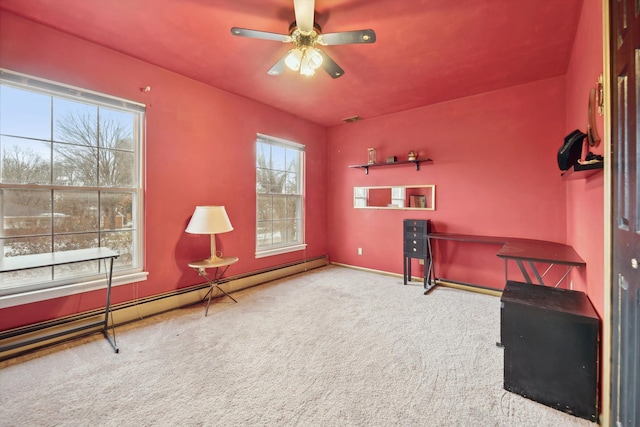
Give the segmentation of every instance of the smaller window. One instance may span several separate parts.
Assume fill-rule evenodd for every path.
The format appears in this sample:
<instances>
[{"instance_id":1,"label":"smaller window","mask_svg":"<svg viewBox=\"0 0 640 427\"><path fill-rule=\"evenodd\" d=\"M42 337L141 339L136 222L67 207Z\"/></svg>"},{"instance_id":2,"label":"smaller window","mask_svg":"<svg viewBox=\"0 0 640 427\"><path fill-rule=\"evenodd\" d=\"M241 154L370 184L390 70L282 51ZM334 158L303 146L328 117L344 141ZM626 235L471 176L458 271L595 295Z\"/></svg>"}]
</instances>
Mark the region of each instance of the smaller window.
<instances>
[{"instance_id":1,"label":"smaller window","mask_svg":"<svg viewBox=\"0 0 640 427\"><path fill-rule=\"evenodd\" d=\"M304 249L304 213L303 196L304 146L299 144L264 135L258 134L256 145L256 258Z\"/></svg>"}]
</instances>

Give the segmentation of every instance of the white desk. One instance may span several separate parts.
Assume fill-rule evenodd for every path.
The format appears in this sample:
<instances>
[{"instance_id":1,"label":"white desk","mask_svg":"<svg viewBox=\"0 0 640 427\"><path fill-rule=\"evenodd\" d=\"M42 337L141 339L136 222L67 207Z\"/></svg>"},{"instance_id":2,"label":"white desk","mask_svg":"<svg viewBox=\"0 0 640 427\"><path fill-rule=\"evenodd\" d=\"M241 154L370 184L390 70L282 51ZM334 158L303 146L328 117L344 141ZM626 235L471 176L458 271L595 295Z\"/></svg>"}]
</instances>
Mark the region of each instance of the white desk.
<instances>
[{"instance_id":1,"label":"white desk","mask_svg":"<svg viewBox=\"0 0 640 427\"><path fill-rule=\"evenodd\" d=\"M50 267L81 262L110 259L107 275L107 286L104 319L65 330L54 334L23 341L0 348L0 352L5 351L58 337L91 329L100 326L102 332L116 353L119 352L114 335L110 336L108 332L108 316L110 312L110 303L113 267L114 259L120 255L112 250L104 247L66 251L11 257L0 258L0 273L5 273L43 267ZM97 332L93 330L86 332L86 335Z\"/></svg>"},{"instance_id":2,"label":"white desk","mask_svg":"<svg viewBox=\"0 0 640 427\"><path fill-rule=\"evenodd\" d=\"M230 265L236 263L239 259L236 257L224 257L213 261L207 260L197 261L189 263L188 266L196 270L199 275L205 279L210 286L209 292L205 296L208 300L205 313L205 317L207 316L210 303L214 288L216 288L237 303L236 300L219 286L220 281ZM208 269L213 269L213 273L211 276L207 275L206 270Z\"/></svg>"}]
</instances>

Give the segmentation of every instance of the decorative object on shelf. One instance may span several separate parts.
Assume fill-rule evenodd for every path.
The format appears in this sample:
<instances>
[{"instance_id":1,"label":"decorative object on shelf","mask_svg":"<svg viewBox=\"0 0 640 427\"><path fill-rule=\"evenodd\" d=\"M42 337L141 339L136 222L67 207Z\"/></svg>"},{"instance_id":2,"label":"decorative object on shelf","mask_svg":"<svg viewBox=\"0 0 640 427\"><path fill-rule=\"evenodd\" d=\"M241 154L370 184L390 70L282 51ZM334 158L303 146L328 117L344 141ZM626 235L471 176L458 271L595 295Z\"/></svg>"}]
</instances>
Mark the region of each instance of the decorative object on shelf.
<instances>
[{"instance_id":1,"label":"decorative object on shelf","mask_svg":"<svg viewBox=\"0 0 640 427\"><path fill-rule=\"evenodd\" d=\"M374 148L369 148L368 151L368 164L375 164L376 162L376 149Z\"/></svg>"},{"instance_id":2,"label":"decorative object on shelf","mask_svg":"<svg viewBox=\"0 0 640 427\"><path fill-rule=\"evenodd\" d=\"M411 150L413 151L409 151L408 156L408 160L411 161L415 161L417 159L417 155L415 151Z\"/></svg>"},{"instance_id":3,"label":"decorative object on shelf","mask_svg":"<svg viewBox=\"0 0 640 427\"><path fill-rule=\"evenodd\" d=\"M411 195L409 196L410 202L409 207L416 208L427 208L425 195Z\"/></svg>"},{"instance_id":4,"label":"decorative object on shelf","mask_svg":"<svg viewBox=\"0 0 640 427\"><path fill-rule=\"evenodd\" d=\"M588 109L587 138L589 146L598 146L601 140L597 129L596 116L596 110L599 115L603 115L602 77L600 74L595 88L591 88L590 91Z\"/></svg>"},{"instance_id":5,"label":"decorative object on shelf","mask_svg":"<svg viewBox=\"0 0 640 427\"><path fill-rule=\"evenodd\" d=\"M387 163L396 163L397 161L397 157L395 156L388 156L387 159Z\"/></svg>"},{"instance_id":6,"label":"decorative object on shelf","mask_svg":"<svg viewBox=\"0 0 640 427\"><path fill-rule=\"evenodd\" d=\"M192 234L209 234L211 239L211 253L209 259L203 260L211 263L223 261L222 257L217 255L216 249L215 234L232 231L233 227L229 219L224 206L196 206L194 213L185 231Z\"/></svg>"},{"instance_id":7,"label":"decorative object on shelf","mask_svg":"<svg viewBox=\"0 0 640 427\"><path fill-rule=\"evenodd\" d=\"M579 130L577 129L565 136L563 144L558 151L557 155L558 165L560 170L565 171L576 164L580 158L584 139L587 135Z\"/></svg>"}]
</instances>

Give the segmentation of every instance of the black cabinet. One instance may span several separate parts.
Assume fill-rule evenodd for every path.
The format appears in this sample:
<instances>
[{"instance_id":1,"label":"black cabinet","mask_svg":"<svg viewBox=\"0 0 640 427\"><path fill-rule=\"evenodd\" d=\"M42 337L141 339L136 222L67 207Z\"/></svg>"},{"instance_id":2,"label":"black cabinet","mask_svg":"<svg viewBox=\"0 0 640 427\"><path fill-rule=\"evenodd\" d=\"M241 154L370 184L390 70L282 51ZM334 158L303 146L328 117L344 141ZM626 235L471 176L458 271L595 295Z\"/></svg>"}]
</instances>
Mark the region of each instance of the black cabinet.
<instances>
[{"instance_id":1,"label":"black cabinet","mask_svg":"<svg viewBox=\"0 0 640 427\"><path fill-rule=\"evenodd\" d=\"M598 350L600 321L586 294L576 291L508 281L501 299L501 340L504 347L504 385L505 389L556 409L593 421L597 421L598 393Z\"/></svg>"},{"instance_id":2,"label":"black cabinet","mask_svg":"<svg viewBox=\"0 0 640 427\"><path fill-rule=\"evenodd\" d=\"M424 263L424 285L425 289L429 289L429 276L430 254L428 237L427 236L430 231L430 220L405 219L403 222L403 273L405 286L411 279L411 259L421 259Z\"/></svg>"}]
</instances>

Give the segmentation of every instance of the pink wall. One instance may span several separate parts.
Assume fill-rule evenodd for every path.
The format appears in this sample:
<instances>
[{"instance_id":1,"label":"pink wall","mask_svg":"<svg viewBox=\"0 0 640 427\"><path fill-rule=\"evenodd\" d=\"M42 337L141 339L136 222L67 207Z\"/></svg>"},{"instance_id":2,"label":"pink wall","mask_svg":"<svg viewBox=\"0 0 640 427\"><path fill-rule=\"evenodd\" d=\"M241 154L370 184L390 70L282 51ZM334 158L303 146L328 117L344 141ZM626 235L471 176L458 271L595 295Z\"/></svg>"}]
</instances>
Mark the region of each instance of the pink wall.
<instances>
[{"instance_id":1,"label":"pink wall","mask_svg":"<svg viewBox=\"0 0 640 427\"><path fill-rule=\"evenodd\" d=\"M146 127L145 248L145 270L149 272L148 281L114 288L112 302L117 303L173 290L202 282L196 273L187 267L187 262L209 255L209 239L204 236L187 235L184 230L195 206L199 204L224 204L235 230L218 237L218 246L228 255L238 256L241 260L229 270L230 275L245 273L302 259L326 254L326 129L264 105L202 84L176 74L0 11L0 67L137 101L147 105ZM255 138L257 131L306 144L306 186L307 204L315 208L307 210L306 251L258 259L254 259L255 231ZM80 312L104 305L104 292L93 292L0 310L0 330ZM145 94L139 88L151 85L151 92Z\"/></svg>"},{"instance_id":2,"label":"pink wall","mask_svg":"<svg viewBox=\"0 0 640 427\"><path fill-rule=\"evenodd\" d=\"M567 216L567 243L572 245L587 263L587 267L573 274L574 288L587 293L601 317L604 315L604 174L600 173L588 179L566 182ZM578 128L586 133L587 121L587 109L590 89L595 86L599 75L603 73L603 53L602 2L598 0L584 0L582 10L566 78L566 133ZM589 150L597 154L603 154L605 143L601 142L598 148L590 147ZM598 129L601 137L604 136L603 118L598 115Z\"/></svg>"},{"instance_id":3,"label":"pink wall","mask_svg":"<svg viewBox=\"0 0 640 427\"><path fill-rule=\"evenodd\" d=\"M402 220L406 218L429 218L436 231L484 235L519 237L564 242L566 234L566 213L565 190L556 161L557 150L565 133L564 77L558 77L374 119L329 128L327 162L329 252L331 261L402 274ZM456 262L437 266L439 276L501 289L505 283L503 263L496 257L496 245L453 244L437 246L443 257ZM353 209L353 186L396 185L412 185L436 184L436 211L371 210ZM371 169L369 175L348 165L366 163L368 146L376 148L379 160L393 155L406 160L409 150L418 150L419 156L433 158L433 164L421 166L418 172L410 165ZM357 256L357 247L363 247L363 256Z\"/></svg>"}]
</instances>

